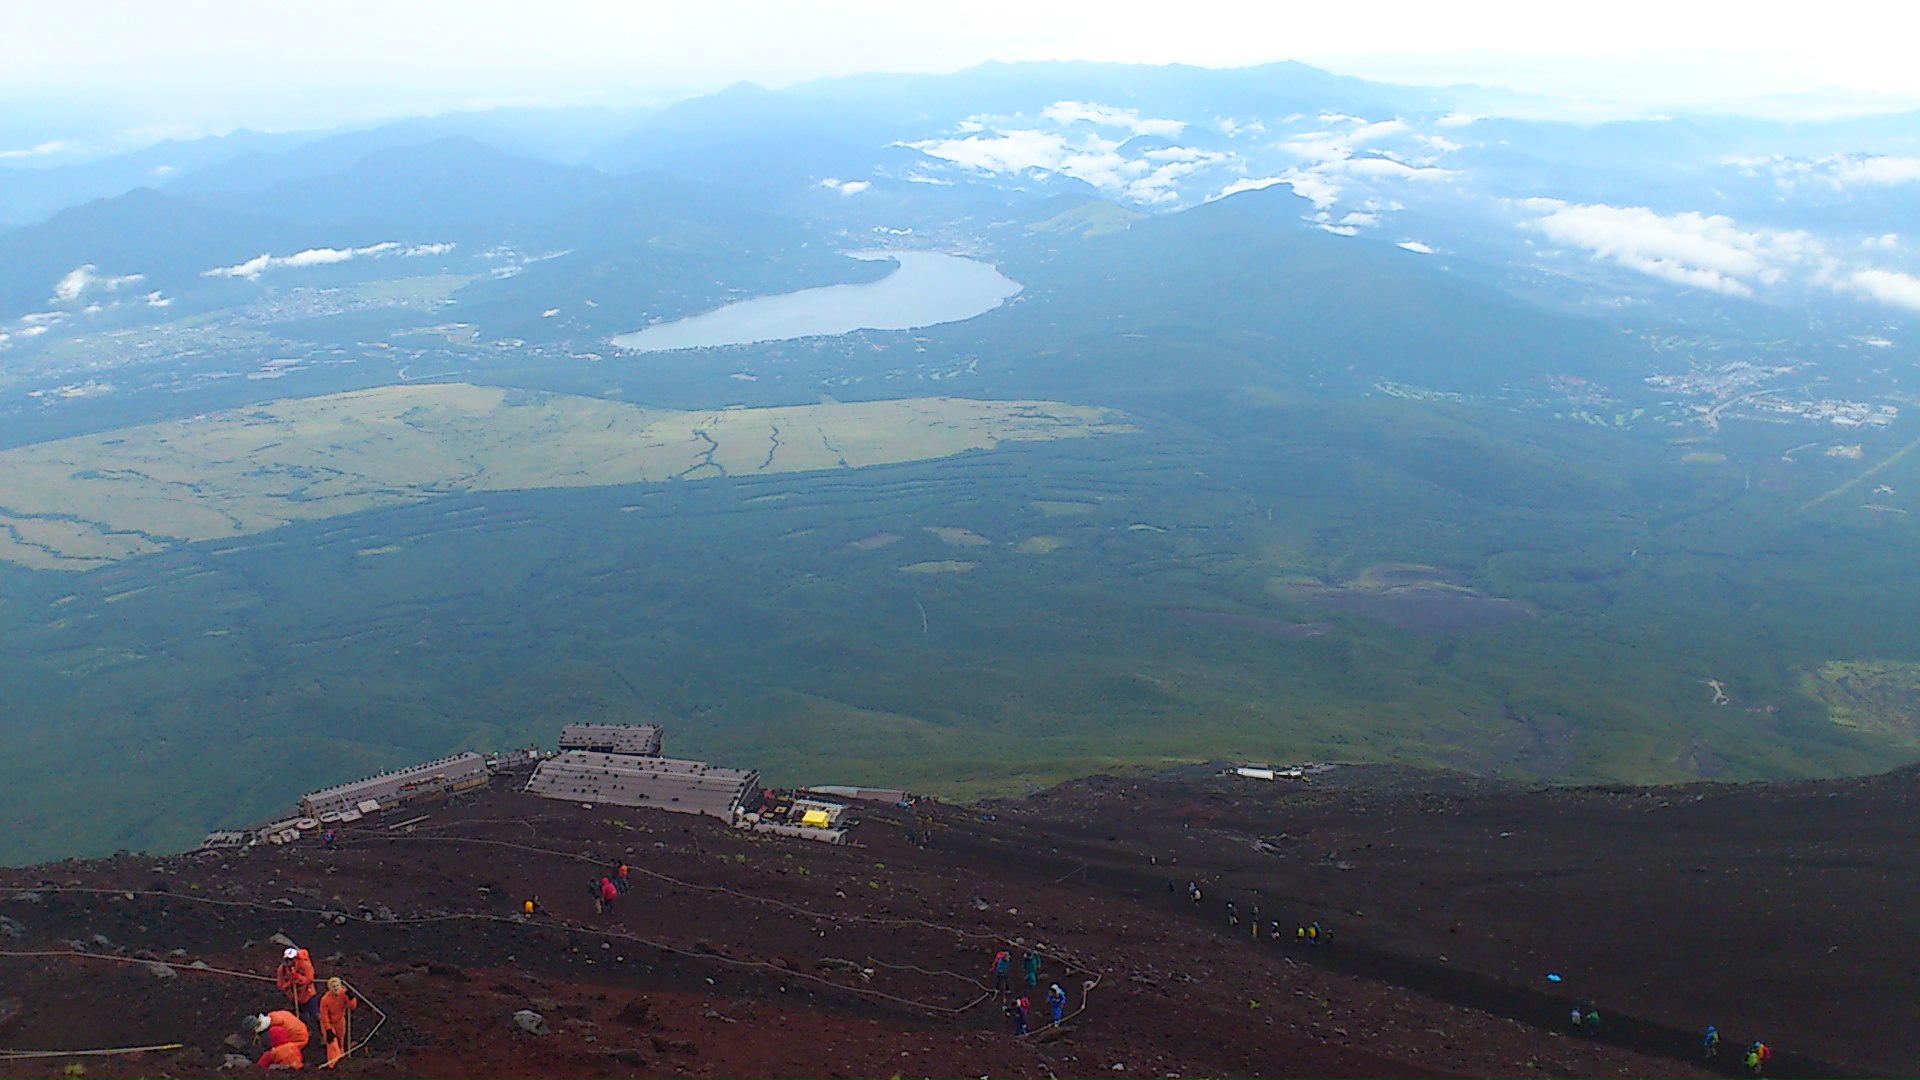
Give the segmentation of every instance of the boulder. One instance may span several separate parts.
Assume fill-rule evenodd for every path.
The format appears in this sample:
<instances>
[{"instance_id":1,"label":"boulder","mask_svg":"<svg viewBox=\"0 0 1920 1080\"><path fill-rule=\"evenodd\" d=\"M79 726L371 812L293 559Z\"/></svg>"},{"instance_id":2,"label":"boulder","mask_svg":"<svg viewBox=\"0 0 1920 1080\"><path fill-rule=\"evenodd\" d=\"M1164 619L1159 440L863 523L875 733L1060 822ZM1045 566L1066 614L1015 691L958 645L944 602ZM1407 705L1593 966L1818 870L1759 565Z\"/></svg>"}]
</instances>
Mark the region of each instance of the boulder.
<instances>
[{"instance_id":1,"label":"boulder","mask_svg":"<svg viewBox=\"0 0 1920 1080\"><path fill-rule=\"evenodd\" d=\"M544 1017L539 1013L526 1009L522 1009L513 1013L511 1017L512 1024L521 1031L533 1035L549 1035L551 1031Z\"/></svg>"},{"instance_id":2,"label":"boulder","mask_svg":"<svg viewBox=\"0 0 1920 1080\"><path fill-rule=\"evenodd\" d=\"M147 963L146 968L151 974L163 980L169 980L177 978L177 971L171 966L157 961Z\"/></svg>"}]
</instances>

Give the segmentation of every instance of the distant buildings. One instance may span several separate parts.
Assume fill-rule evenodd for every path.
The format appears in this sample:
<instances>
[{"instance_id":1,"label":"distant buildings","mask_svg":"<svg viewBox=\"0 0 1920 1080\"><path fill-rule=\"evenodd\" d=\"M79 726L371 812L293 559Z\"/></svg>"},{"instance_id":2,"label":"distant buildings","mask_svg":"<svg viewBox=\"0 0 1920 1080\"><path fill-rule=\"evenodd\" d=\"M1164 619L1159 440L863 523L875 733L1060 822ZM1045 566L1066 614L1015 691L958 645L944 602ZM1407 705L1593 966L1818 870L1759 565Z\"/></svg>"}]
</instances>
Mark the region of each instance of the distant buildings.
<instances>
[{"instance_id":1,"label":"distant buildings","mask_svg":"<svg viewBox=\"0 0 1920 1080\"><path fill-rule=\"evenodd\" d=\"M732 823L737 811L756 789L758 774L753 771L713 766L703 762L639 755L572 750L540 763L524 790L537 795L570 801L653 808L677 812L705 814Z\"/></svg>"},{"instance_id":2,"label":"distant buildings","mask_svg":"<svg viewBox=\"0 0 1920 1080\"><path fill-rule=\"evenodd\" d=\"M558 745L561 751L586 751L599 753L644 756L658 756L662 749L662 729L656 725L577 724L567 724L562 728Z\"/></svg>"},{"instance_id":3,"label":"distant buildings","mask_svg":"<svg viewBox=\"0 0 1920 1080\"><path fill-rule=\"evenodd\" d=\"M374 803L373 809L384 809L423 797L448 794L485 786L490 777L485 758L478 753L468 752L381 774L365 779L313 792L301 800L300 809L303 816L324 823L341 820L347 813L356 818L370 810L362 804Z\"/></svg>"}]
</instances>

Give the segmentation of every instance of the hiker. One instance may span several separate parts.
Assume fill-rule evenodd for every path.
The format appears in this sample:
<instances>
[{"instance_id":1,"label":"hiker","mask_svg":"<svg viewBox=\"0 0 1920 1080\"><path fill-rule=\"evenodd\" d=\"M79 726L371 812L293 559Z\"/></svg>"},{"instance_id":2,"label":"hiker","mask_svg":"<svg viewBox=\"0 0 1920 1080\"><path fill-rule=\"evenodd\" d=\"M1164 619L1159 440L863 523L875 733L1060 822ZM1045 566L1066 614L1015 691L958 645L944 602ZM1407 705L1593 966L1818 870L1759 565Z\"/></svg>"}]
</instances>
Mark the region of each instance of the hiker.
<instances>
[{"instance_id":1,"label":"hiker","mask_svg":"<svg viewBox=\"0 0 1920 1080\"><path fill-rule=\"evenodd\" d=\"M1190 880L1188 886L1188 893L1191 901L1196 904L1200 903L1202 896L1201 890L1196 881Z\"/></svg>"},{"instance_id":2,"label":"hiker","mask_svg":"<svg viewBox=\"0 0 1920 1080\"><path fill-rule=\"evenodd\" d=\"M1761 1044L1756 1042L1749 1047L1745 1060L1745 1064L1750 1074L1757 1077L1761 1074L1762 1064L1759 1052Z\"/></svg>"},{"instance_id":3,"label":"hiker","mask_svg":"<svg viewBox=\"0 0 1920 1080\"><path fill-rule=\"evenodd\" d=\"M1034 951L1029 949L1024 952L1022 963L1023 973L1026 984L1030 987L1037 986L1038 979L1041 962L1041 957Z\"/></svg>"},{"instance_id":4,"label":"hiker","mask_svg":"<svg viewBox=\"0 0 1920 1080\"><path fill-rule=\"evenodd\" d=\"M282 960L276 972L276 983L282 993L286 995L301 1019L310 1027L318 1027L318 1005L315 984L315 971L310 955L306 949L290 946L284 948Z\"/></svg>"},{"instance_id":5,"label":"hiker","mask_svg":"<svg viewBox=\"0 0 1920 1080\"><path fill-rule=\"evenodd\" d=\"M1273 941L1278 942L1282 940L1282 925L1279 919L1271 920L1270 939Z\"/></svg>"},{"instance_id":6,"label":"hiker","mask_svg":"<svg viewBox=\"0 0 1920 1080\"><path fill-rule=\"evenodd\" d=\"M604 913L611 914L615 901L619 894L618 888L610 877L602 877L600 885L600 895L601 909Z\"/></svg>"},{"instance_id":7,"label":"hiker","mask_svg":"<svg viewBox=\"0 0 1920 1080\"><path fill-rule=\"evenodd\" d=\"M1229 900L1226 904L1226 909L1228 924L1231 927L1238 925L1239 919L1234 901Z\"/></svg>"},{"instance_id":8,"label":"hiker","mask_svg":"<svg viewBox=\"0 0 1920 1080\"><path fill-rule=\"evenodd\" d=\"M1028 1031L1028 1020L1030 1004L1028 997L1020 996L1007 1008L1013 1022L1015 1037L1025 1036Z\"/></svg>"},{"instance_id":9,"label":"hiker","mask_svg":"<svg viewBox=\"0 0 1920 1080\"><path fill-rule=\"evenodd\" d=\"M1066 993L1057 982L1049 986L1045 999L1050 1009L1051 1019L1051 1024L1056 1026L1061 1023L1066 1001Z\"/></svg>"},{"instance_id":10,"label":"hiker","mask_svg":"<svg viewBox=\"0 0 1920 1080\"><path fill-rule=\"evenodd\" d=\"M304 1067L304 1049L309 1039L309 1028L296 1014L285 1010L248 1016L245 1027L256 1036L267 1035L269 1048L256 1062L257 1067L264 1069L282 1068L299 1069Z\"/></svg>"},{"instance_id":11,"label":"hiker","mask_svg":"<svg viewBox=\"0 0 1920 1080\"><path fill-rule=\"evenodd\" d=\"M1305 925L1296 925L1296 944L1305 944L1307 932Z\"/></svg>"},{"instance_id":12,"label":"hiker","mask_svg":"<svg viewBox=\"0 0 1920 1080\"><path fill-rule=\"evenodd\" d=\"M1582 1008L1577 1004L1572 1006L1570 1013L1570 1022L1573 1029L1577 1032L1583 1030L1584 1020L1584 1016Z\"/></svg>"},{"instance_id":13,"label":"hiker","mask_svg":"<svg viewBox=\"0 0 1920 1080\"><path fill-rule=\"evenodd\" d=\"M1307 943L1311 946L1317 946L1320 942L1322 932L1319 924L1316 921L1309 924L1306 930Z\"/></svg>"},{"instance_id":14,"label":"hiker","mask_svg":"<svg viewBox=\"0 0 1920 1080\"><path fill-rule=\"evenodd\" d=\"M1249 917L1249 921L1252 927L1251 936L1256 942L1259 936L1260 922L1260 916L1259 905L1256 903L1251 906Z\"/></svg>"},{"instance_id":15,"label":"hiker","mask_svg":"<svg viewBox=\"0 0 1920 1080\"><path fill-rule=\"evenodd\" d=\"M1714 1025L1710 1025L1706 1028L1702 1044L1704 1058L1711 1059L1716 1058L1720 1039L1719 1033Z\"/></svg>"},{"instance_id":16,"label":"hiker","mask_svg":"<svg viewBox=\"0 0 1920 1080\"><path fill-rule=\"evenodd\" d=\"M522 907L524 915L529 917L545 912L536 895L524 900Z\"/></svg>"},{"instance_id":17,"label":"hiker","mask_svg":"<svg viewBox=\"0 0 1920 1080\"><path fill-rule=\"evenodd\" d=\"M337 840L337 834L334 829L330 828L324 832L322 836L325 851L333 851L337 850L336 842Z\"/></svg>"},{"instance_id":18,"label":"hiker","mask_svg":"<svg viewBox=\"0 0 1920 1080\"><path fill-rule=\"evenodd\" d=\"M992 972L995 977L995 991L1008 991L1010 987L1009 978L1011 966L1011 960L1010 953L1004 949L996 952L992 964Z\"/></svg>"},{"instance_id":19,"label":"hiker","mask_svg":"<svg viewBox=\"0 0 1920 1080\"><path fill-rule=\"evenodd\" d=\"M1585 1022L1589 1035L1596 1037L1600 1034L1601 1020L1600 1014L1590 1005L1585 1016Z\"/></svg>"},{"instance_id":20,"label":"hiker","mask_svg":"<svg viewBox=\"0 0 1920 1080\"><path fill-rule=\"evenodd\" d=\"M319 1012L321 1034L327 1057L327 1066L332 1067L346 1054L348 1043L348 1013L358 1005L358 998L345 987L343 980L332 976L327 982L328 990L320 999Z\"/></svg>"},{"instance_id":21,"label":"hiker","mask_svg":"<svg viewBox=\"0 0 1920 1080\"><path fill-rule=\"evenodd\" d=\"M629 874L630 868L624 862L618 865L615 880L616 887L622 895L630 888Z\"/></svg>"},{"instance_id":22,"label":"hiker","mask_svg":"<svg viewBox=\"0 0 1920 1080\"><path fill-rule=\"evenodd\" d=\"M1762 1075L1772 1056L1771 1046L1762 1041L1756 1041L1750 1053L1749 1065L1755 1076Z\"/></svg>"}]
</instances>

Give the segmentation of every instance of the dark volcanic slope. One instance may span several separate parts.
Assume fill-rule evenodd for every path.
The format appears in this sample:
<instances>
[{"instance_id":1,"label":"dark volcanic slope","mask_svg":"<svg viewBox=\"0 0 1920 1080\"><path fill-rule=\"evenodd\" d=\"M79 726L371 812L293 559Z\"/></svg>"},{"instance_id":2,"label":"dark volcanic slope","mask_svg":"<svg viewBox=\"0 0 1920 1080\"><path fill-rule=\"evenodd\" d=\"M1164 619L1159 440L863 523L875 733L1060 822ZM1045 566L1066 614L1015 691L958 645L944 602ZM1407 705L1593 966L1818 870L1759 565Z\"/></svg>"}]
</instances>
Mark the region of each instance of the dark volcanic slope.
<instances>
[{"instance_id":1,"label":"dark volcanic slope","mask_svg":"<svg viewBox=\"0 0 1920 1080\"><path fill-rule=\"evenodd\" d=\"M234 857L122 858L0 872L0 1023L0 1047L63 1049L182 1042L183 1050L85 1062L89 1076L196 1074L217 1068L234 1018L272 1002L272 986L187 966L270 972L276 930L295 938L391 1016L346 1075L1671 1075L1691 1073L1695 1026L1717 1021L1732 1044L1758 1035L1782 1048L1774 1072L1911 1071L1911 1046L1895 1007L1910 991L1914 928L1875 914L1916 880L1912 776L1803 787L1535 794L1356 769L1311 788L1224 781L1085 781L1019 804L936 811L932 851L908 844L903 811L872 808L854 849L750 837L702 819L546 802L504 790L433 811L406 834L363 828L333 855L306 844ZM1016 1042L990 992L986 958L1005 943L1036 946L1071 997L1065 1030ZM1226 897L1246 916L1258 890L1263 917L1323 921L1338 939L1320 950L1261 940L1224 924ZM634 860L639 884L612 916L595 916L584 883L594 868L620 856ZM1562 1033L1567 997L1546 992L1545 969L1608 1016L1601 1040ZM0 1074L56 1075L69 1058L0 1062ZM521 1007L543 1012L554 1033L521 1035L507 1018ZM1168 896L1168 877L1203 879L1203 903ZM530 891L553 910L528 923L513 914ZM166 958L176 977L100 956Z\"/></svg>"}]
</instances>

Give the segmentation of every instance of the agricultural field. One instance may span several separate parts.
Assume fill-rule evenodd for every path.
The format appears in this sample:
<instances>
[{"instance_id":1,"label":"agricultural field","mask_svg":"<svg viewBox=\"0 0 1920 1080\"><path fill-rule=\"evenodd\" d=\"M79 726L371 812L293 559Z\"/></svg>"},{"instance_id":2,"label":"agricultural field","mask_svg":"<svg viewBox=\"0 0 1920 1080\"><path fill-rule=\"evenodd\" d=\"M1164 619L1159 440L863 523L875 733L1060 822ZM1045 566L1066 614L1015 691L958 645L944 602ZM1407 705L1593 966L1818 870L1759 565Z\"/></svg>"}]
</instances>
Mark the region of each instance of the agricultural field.
<instances>
[{"instance_id":1,"label":"agricultural field","mask_svg":"<svg viewBox=\"0 0 1920 1080\"><path fill-rule=\"evenodd\" d=\"M425 384L267 402L259 406L0 451L8 486L0 498L0 557L37 569L81 570L160 550L169 544L256 534L296 521L328 518L457 492L586 486L864 467L948 456L1004 443L1124 433L1133 428L1106 409L1046 402L933 398L692 412L642 408L616 401L458 384ZM964 530L953 530L949 543L969 543Z\"/></svg>"}]
</instances>

